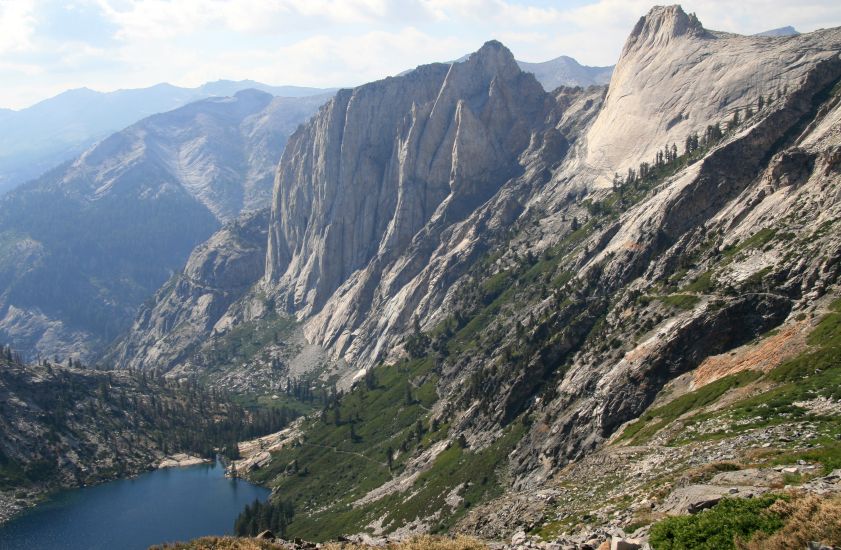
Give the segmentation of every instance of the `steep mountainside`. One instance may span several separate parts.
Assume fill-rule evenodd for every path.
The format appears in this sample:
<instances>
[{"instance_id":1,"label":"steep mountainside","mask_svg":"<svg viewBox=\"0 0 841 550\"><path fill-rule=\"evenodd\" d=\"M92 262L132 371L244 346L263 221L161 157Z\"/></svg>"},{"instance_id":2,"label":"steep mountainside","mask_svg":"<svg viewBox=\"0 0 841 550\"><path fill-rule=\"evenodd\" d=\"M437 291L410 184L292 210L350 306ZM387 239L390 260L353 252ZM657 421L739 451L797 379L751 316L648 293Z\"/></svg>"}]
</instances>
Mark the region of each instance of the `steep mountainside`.
<instances>
[{"instance_id":1,"label":"steep mountainside","mask_svg":"<svg viewBox=\"0 0 841 550\"><path fill-rule=\"evenodd\" d=\"M695 17L671 7L658 9L637 24L627 42L613 76L604 109L588 133L586 155L577 169L587 185L610 186L614 171L624 175L629 167L636 168L641 161L650 161L665 144L683 144L687 136L694 132L702 133L708 123L727 120L737 111L756 104L760 96L768 97L786 90L788 85L801 81L817 62L837 55L826 32L784 38L729 35L705 30ZM693 83L707 82L707 89Z\"/></svg>"},{"instance_id":2,"label":"steep mountainside","mask_svg":"<svg viewBox=\"0 0 841 550\"><path fill-rule=\"evenodd\" d=\"M227 97L247 89L257 89L276 96L295 97L322 95L331 91L327 90L289 86L274 87L251 81L217 81L195 88L184 88L162 83L148 88L121 90L104 93L83 88L68 91L27 108L16 111L0 109L0 195L20 184L35 178L52 168L79 155L97 141L148 116L168 111L208 97Z\"/></svg>"},{"instance_id":3,"label":"steep mountainside","mask_svg":"<svg viewBox=\"0 0 841 550\"><path fill-rule=\"evenodd\" d=\"M295 134L291 139L279 172L273 204L266 278L280 289L281 298L286 306L305 315L320 311L328 299L351 274L373 263L384 264L409 245L422 228L438 233L458 222L495 193L518 170L517 157L530 143L531 135L551 111L550 99L532 76L520 72L510 53L498 43L489 43L466 61L448 66L428 66L403 77L340 92L312 123ZM372 270L365 287L377 284L382 270Z\"/></svg>"},{"instance_id":4,"label":"steep mountainside","mask_svg":"<svg viewBox=\"0 0 841 550\"><path fill-rule=\"evenodd\" d=\"M275 164L290 132L314 112L327 97L279 98L254 90L238 93L235 97L204 100L164 114L153 116L109 137L74 161L0 198L0 335L30 355L88 357L127 327L136 310L173 272L181 268L190 251L220 226L241 213L267 206Z\"/></svg>"},{"instance_id":5,"label":"steep mountainside","mask_svg":"<svg viewBox=\"0 0 841 550\"><path fill-rule=\"evenodd\" d=\"M427 65L403 76L340 92L311 123L292 137L283 161L273 209L266 276L270 282L272 301L290 311L317 312L350 275L362 269L356 287L341 290L354 295L364 309L374 297L369 294L383 280L407 276L421 268L440 234L448 234L468 214L495 193L504 182L524 171L517 158L528 149L533 171L545 169L542 150L562 155L568 145L561 133L550 127L566 106L578 102L571 112L588 103L580 90L562 94L558 100L543 92L533 76L519 70L510 53L498 43L490 43L463 63ZM151 368L159 355L140 352L122 363ZM400 251L409 248L417 256L409 265L393 264ZM237 304L228 319L247 320L249 308ZM261 292L258 288L245 300L253 304ZM144 338L142 326L130 339ZM384 275L385 266L393 266L394 274ZM210 327L218 318L200 321ZM173 349L169 354L183 356L183 350ZM511 101L514 96L527 98L518 102ZM584 114L596 111L588 106ZM357 313L359 323L365 313Z\"/></svg>"},{"instance_id":6,"label":"steep mountainside","mask_svg":"<svg viewBox=\"0 0 841 550\"><path fill-rule=\"evenodd\" d=\"M562 56L548 61L535 63L517 61L521 71L533 73L547 92L562 86L573 87L577 86L586 87L594 85L604 85L609 83L614 67L592 67L582 65L572 58L567 56Z\"/></svg>"},{"instance_id":7,"label":"steep mountainside","mask_svg":"<svg viewBox=\"0 0 841 550\"><path fill-rule=\"evenodd\" d=\"M186 267L158 291L152 304L143 304L129 332L106 357L105 362L118 364L129 368L156 368L165 369L186 360L199 344L203 343L230 306L245 295L264 275L269 209L263 209L225 226L194 250L187 261Z\"/></svg>"},{"instance_id":8,"label":"steep mountainside","mask_svg":"<svg viewBox=\"0 0 841 550\"><path fill-rule=\"evenodd\" d=\"M295 153L295 138L280 168L270 234L267 280L284 297L281 303L307 322L305 332L313 341L330 349L334 357L365 366L373 365L382 350L393 347L416 315L424 326L443 320L449 307L443 304L446 295L452 297L451 285L497 227L507 227L522 210L559 209L574 192L611 186L613 174L644 162L653 163L658 149L667 143L685 143L686 138L714 123L725 124L736 112L781 92L789 86L802 85L814 67L827 67L837 55L835 31L782 39L719 36L703 29L695 19L674 7L655 10L633 30L597 118L580 139L581 149L553 174L551 184L539 189L540 197L526 208L527 191L515 199L510 194L515 186L502 186L504 179L517 173L494 170L499 183L483 187L490 202L475 201L471 215L454 220L453 231L446 231L433 214L422 232L419 223L408 227L402 240L388 241L400 227L398 217L384 238L356 222L351 230L339 231L339 216L385 223L392 217L383 213L378 193L362 191L352 196L364 197L362 205L332 209L318 199L340 197L356 176L366 183L377 180L360 170L335 172L343 176L335 194L315 192L320 182L306 180L311 167L317 175L322 167L329 182L331 157L324 153L321 166ZM520 155L521 161L537 157L521 179L537 189L551 164L561 161L566 147L562 129L531 126L533 148L557 148L547 162L539 155ZM540 220L547 234L538 236L537 253L570 228L562 213ZM466 160L452 165L452 172L457 178L461 166L487 157L498 163L502 155L476 151ZM422 222L418 212L419 200L396 212ZM691 80L719 83L713 92L686 85ZM484 108L495 108L494 120L505 120L505 106L496 107L491 100ZM432 194L434 179L425 175L416 179L425 183L425 196ZM510 156L504 166L523 170ZM409 147L404 165L413 166ZM752 61L736 63L741 56ZM738 66L731 72L723 67Z\"/></svg>"},{"instance_id":9,"label":"steep mountainside","mask_svg":"<svg viewBox=\"0 0 841 550\"><path fill-rule=\"evenodd\" d=\"M244 330L258 318L292 317L336 365L339 393L273 450L272 460L252 475L275 486L277 498L295 501L290 533L319 539L362 529L377 533L460 529L492 537L509 536L515 529L539 530L548 537L594 525L650 523L667 513L687 511L678 489L713 473L691 471L706 462L731 460L731 470L807 458L812 468L839 468L838 419L819 407L836 407L841 203L841 29L787 37L748 37L709 31L678 6L653 8L632 30L608 88L562 89L545 94L503 46L492 41L462 63L426 66L400 77L341 92L291 138L278 170L272 205L265 277L226 312L224 326L212 320L216 332ZM155 366L140 347L132 365ZM682 423L694 413L698 424L682 438ZM307 475L290 470L290 464L307 464ZM219 362L236 371L249 363ZM479 502L494 501L470 514ZM647 506L647 516L630 517Z\"/></svg>"}]
</instances>

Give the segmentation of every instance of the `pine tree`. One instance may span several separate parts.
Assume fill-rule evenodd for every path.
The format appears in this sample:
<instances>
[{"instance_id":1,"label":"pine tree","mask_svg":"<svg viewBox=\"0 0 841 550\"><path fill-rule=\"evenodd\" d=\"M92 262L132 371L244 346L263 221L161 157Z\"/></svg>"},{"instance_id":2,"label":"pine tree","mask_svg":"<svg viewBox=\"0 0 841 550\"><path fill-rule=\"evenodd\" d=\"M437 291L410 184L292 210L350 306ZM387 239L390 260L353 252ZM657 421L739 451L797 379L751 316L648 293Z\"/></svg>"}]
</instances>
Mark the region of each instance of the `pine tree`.
<instances>
[{"instance_id":1,"label":"pine tree","mask_svg":"<svg viewBox=\"0 0 841 550\"><path fill-rule=\"evenodd\" d=\"M741 122L740 115L740 110L737 108L734 112L732 117L728 125L728 130L732 130L739 126Z\"/></svg>"}]
</instances>

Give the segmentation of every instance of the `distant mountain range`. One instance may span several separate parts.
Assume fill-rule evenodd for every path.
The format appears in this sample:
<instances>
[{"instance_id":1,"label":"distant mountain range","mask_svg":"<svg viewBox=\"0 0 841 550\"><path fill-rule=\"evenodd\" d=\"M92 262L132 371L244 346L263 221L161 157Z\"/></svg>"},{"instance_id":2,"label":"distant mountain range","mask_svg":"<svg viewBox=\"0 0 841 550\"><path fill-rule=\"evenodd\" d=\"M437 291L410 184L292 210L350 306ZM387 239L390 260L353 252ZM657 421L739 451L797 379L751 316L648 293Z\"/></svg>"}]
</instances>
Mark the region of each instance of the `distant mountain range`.
<instances>
[{"instance_id":1,"label":"distant mountain range","mask_svg":"<svg viewBox=\"0 0 841 550\"><path fill-rule=\"evenodd\" d=\"M0 197L0 339L30 355L90 358L92 352L127 327L136 310L175 270L180 270L192 249L224 224L244 212L265 208L269 204L275 167L289 135L332 94L293 98L276 97L257 90L246 90L226 98L208 98L165 113L151 116L105 139L75 159Z\"/></svg>"},{"instance_id":2,"label":"distant mountain range","mask_svg":"<svg viewBox=\"0 0 841 550\"><path fill-rule=\"evenodd\" d=\"M70 90L21 110L0 109L0 195L24 182L35 178L59 164L76 156L96 142L110 134L153 114L169 111L203 98L232 96L240 90L257 89L275 96L302 97L326 93L331 90L290 86L272 86L249 80L239 81L221 80L208 83L196 88L187 88L166 84L161 84L146 88L121 90L105 93L83 88Z\"/></svg>"},{"instance_id":3,"label":"distant mountain range","mask_svg":"<svg viewBox=\"0 0 841 550\"><path fill-rule=\"evenodd\" d=\"M795 29L791 26L787 26L760 32L754 36L780 37L787 36L793 36L801 34Z\"/></svg>"},{"instance_id":4,"label":"distant mountain range","mask_svg":"<svg viewBox=\"0 0 841 550\"><path fill-rule=\"evenodd\" d=\"M592 85L604 85L609 83L614 66L600 67L594 67L582 65L572 58L567 56L561 56L545 62L535 63L516 61L522 71L533 73L546 91L551 91L561 86L577 86L586 87Z\"/></svg>"}]
</instances>

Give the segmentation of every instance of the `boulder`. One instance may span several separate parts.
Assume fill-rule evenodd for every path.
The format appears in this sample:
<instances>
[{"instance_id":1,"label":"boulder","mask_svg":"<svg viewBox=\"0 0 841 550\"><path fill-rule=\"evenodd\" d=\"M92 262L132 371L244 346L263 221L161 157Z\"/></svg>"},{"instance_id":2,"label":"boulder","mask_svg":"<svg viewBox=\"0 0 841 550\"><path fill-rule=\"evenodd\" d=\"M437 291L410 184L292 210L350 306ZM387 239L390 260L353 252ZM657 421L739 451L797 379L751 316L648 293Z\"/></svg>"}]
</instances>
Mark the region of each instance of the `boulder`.
<instances>
[{"instance_id":1,"label":"boulder","mask_svg":"<svg viewBox=\"0 0 841 550\"><path fill-rule=\"evenodd\" d=\"M658 508L658 511L671 515L692 514L712 507L725 497L734 498L750 498L766 493L768 488L746 486L732 487L700 484L677 488L668 496Z\"/></svg>"},{"instance_id":2,"label":"boulder","mask_svg":"<svg viewBox=\"0 0 841 550\"><path fill-rule=\"evenodd\" d=\"M747 486L770 487L782 485L785 477L779 472L773 469L753 469L747 469L734 471L722 472L714 476L709 482L711 485L728 486Z\"/></svg>"},{"instance_id":3,"label":"boulder","mask_svg":"<svg viewBox=\"0 0 841 550\"><path fill-rule=\"evenodd\" d=\"M610 546L610 550L638 550L642 549L642 543L635 539L628 539L617 537L613 537Z\"/></svg>"}]
</instances>

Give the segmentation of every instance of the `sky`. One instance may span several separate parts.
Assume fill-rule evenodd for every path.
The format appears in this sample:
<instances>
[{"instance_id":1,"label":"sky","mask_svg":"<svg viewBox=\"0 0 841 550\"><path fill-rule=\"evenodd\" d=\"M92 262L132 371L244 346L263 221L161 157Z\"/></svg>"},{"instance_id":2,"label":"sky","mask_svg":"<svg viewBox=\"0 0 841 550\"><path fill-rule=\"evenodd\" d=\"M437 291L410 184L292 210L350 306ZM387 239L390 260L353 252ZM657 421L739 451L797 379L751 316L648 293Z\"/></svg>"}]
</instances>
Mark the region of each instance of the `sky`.
<instances>
[{"instance_id":1,"label":"sky","mask_svg":"<svg viewBox=\"0 0 841 550\"><path fill-rule=\"evenodd\" d=\"M392 75L424 63L456 59L479 48L488 39L498 39L508 46L519 60L535 62L567 54L588 65L614 65L632 25L654 5L651 0L137 0L0 0L0 107L20 109L69 89L86 87L102 91L150 86L162 82L191 87L219 79L253 79L267 84L330 87L352 86ZM686 12L695 12L706 28L748 34L792 24L801 32L841 25L841 3L837 0L695 0L682 3Z\"/></svg>"}]
</instances>

